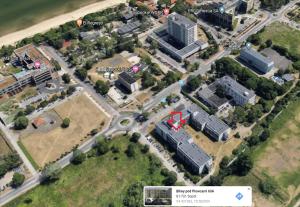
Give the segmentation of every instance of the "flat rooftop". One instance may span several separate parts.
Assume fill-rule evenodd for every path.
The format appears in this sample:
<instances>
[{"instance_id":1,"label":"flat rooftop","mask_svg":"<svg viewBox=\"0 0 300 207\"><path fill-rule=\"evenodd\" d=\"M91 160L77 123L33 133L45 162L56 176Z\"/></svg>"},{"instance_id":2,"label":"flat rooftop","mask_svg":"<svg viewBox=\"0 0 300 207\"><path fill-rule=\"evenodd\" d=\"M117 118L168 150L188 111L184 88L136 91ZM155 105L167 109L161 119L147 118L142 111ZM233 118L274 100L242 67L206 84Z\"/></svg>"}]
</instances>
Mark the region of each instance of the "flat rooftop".
<instances>
[{"instance_id":1,"label":"flat rooftop","mask_svg":"<svg viewBox=\"0 0 300 207\"><path fill-rule=\"evenodd\" d=\"M246 97L249 99L255 96L255 92L252 90L250 90L245 87L229 76L223 76L223 77L217 80L219 84L223 85L227 85L229 87L237 93Z\"/></svg>"},{"instance_id":2,"label":"flat rooftop","mask_svg":"<svg viewBox=\"0 0 300 207\"><path fill-rule=\"evenodd\" d=\"M241 49L241 53L245 53L247 55L244 57L248 58L246 57L251 57L256 59L268 65L270 65L274 63L271 59L264 56L258 52L251 48L244 47Z\"/></svg>"},{"instance_id":3,"label":"flat rooftop","mask_svg":"<svg viewBox=\"0 0 300 207\"><path fill-rule=\"evenodd\" d=\"M132 84L136 82L136 81L130 74L126 72L121 72L123 73L119 74L119 77L126 81L127 83Z\"/></svg>"},{"instance_id":4,"label":"flat rooftop","mask_svg":"<svg viewBox=\"0 0 300 207\"><path fill-rule=\"evenodd\" d=\"M171 13L168 17L168 20L170 20L178 24L179 25L183 25L187 28L189 28L193 27L197 24L184 16L179 14L175 12Z\"/></svg>"}]
</instances>

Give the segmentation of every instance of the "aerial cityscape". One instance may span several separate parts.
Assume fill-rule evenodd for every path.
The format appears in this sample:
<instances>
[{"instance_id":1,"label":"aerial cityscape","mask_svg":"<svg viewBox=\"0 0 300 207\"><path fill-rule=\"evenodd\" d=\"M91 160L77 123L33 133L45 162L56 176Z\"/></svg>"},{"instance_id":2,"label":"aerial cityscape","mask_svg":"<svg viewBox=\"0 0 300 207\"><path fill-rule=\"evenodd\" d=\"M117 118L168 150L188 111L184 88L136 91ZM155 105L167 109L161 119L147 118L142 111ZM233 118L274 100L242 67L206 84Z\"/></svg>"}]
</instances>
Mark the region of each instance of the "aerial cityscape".
<instances>
[{"instance_id":1,"label":"aerial cityscape","mask_svg":"<svg viewBox=\"0 0 300 207\"><path fill-rule=\"evenodd\" d=\"M43 0L39 3L31 1L14 6L7 0L0 0L7 9L3 8L0 38L0 206L9 207L70 207L82 206L119 207L166 206L219 206L300 207L300 15L300 0L111 0L56 1ZM227 196L234 192L232 200ZM211 201L211 195L219 195ZM26 11L30 6L33 12Z\"/></svg>"}]
</instances>

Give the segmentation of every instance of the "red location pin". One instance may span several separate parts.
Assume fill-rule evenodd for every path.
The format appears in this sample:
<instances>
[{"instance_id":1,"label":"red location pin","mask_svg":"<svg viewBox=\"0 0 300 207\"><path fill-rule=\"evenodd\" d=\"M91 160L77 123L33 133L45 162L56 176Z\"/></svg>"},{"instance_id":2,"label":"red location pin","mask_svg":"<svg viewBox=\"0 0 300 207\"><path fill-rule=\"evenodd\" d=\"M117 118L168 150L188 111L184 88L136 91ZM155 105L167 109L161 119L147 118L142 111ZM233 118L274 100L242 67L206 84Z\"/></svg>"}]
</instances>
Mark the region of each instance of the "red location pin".
<instances>
[{"instance_id":1,"label":"red location pin","mask_svg":"<svg viewBox=\"0 0 300 207\"><path fill-rule=\"evenodd\" d=\"M165 8L163 11L164 15L167 15L165 16L169 15L170 10L168 9L170 8Z\"/></svg>"}]
</instances>

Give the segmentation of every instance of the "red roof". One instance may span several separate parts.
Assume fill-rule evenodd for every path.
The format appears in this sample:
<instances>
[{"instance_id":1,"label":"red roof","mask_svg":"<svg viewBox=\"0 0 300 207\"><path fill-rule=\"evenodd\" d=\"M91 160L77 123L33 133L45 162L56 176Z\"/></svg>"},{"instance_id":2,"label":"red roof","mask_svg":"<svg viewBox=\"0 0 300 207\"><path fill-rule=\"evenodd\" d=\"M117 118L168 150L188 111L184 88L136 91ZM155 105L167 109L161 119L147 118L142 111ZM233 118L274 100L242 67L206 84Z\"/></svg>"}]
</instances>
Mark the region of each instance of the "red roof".
<instances>
[{"instance_id":1,"label":"red roof","mask_svg":"<svg viewBox=\"0 0 300 207\"><path fill-rule=\"evenodd\" d=\"M34 120L32 123L35 127L38 127L43 125L47 123L46 122L43 118L40 117L35 119Z\"/></svg>"}]
</instances>

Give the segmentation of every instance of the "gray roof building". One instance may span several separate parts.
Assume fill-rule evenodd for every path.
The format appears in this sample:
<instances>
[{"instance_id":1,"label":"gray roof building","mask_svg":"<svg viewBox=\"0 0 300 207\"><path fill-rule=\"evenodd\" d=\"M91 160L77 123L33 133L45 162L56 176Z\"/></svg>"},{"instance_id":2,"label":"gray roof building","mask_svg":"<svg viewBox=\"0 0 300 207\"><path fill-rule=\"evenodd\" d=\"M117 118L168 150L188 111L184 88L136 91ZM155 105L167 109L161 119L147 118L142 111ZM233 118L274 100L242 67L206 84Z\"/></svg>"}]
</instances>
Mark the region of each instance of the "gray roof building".
<instances>
[{"instance_id":1,"label":"gray roof building","mask_svg":"<svg viewBox=\"0 0 300 207\"><path fill-rule=\"evenodd\" d=\"M215 94L219 83L215 82L206 87L201 90L199 90L197 94L199 99L203 102L210 107L212 107L218 110L220 110L224 107L229 103L229 100L226 98L222 98L218 96Z\"/></svg>"},{"instance_id":2,"label":"gray roof building","mask_svg":"<svg viewBox=\"0 0 300 207\"><path fill-rule=\"evenodd\" d=\"M224 138L227 138L228 134L230 130L230 127L217 117L215 115L211 115L207 121L207 122L205 126L204 131L208 133L218 141L219 141Z\"/></svg>"},{"instance_id":3,"label":"gray roof building","mask_svg":"<svg viewBox=\"0 0 300 207\"><path fill-rule=\"evenodd\" d=\"M96 39L101 36L101 32L99 31L90 31L86 32L80 32L80 38L84 40L88 40L92 41Z\"/></svg>"},{"instance_id":4,"label":"gray roof building","mask_svg":"<svg viewBox=\"0 0 300 207\"><path fill-rule=\"evenodd\" d=\"M253 90L250 90L240 84L229 76L223 76L223 77L217 80L217 83L221 85L227 94L227 95L231 96L237 105L244 105L248 103L254 105L255 103L255 98L256 96Z\"/></svg>"},{"instance_id":5,"label":"gray roof building","mask_svg":"<svg viewBox=\"0 0 300 207\"><path fill-rule=\"evenodd\" d=\"M200 147L193 143L193 140L189 134L182 128L175 130L168 122L168 117L157 124L155 129L158 135L165 141L176 151L178 156L196 172L201 174L205 168L210 169L212 162L212 158L203 151ZM213 115L211 116L203 110L193 103L192 105L182 110L182 115L187 121L187 122L201 130L203 130L213 137L215 139L219 141L227 136L231 129L222 121Z\"/></svg>"},{"instance_id":6,"label":"gray roof building","mask_svg":"<svg viewBox=\"0 0 300 207\"><path fill-rule=\"evenodd\" d=\"M176 131L168 124L166 119L157 124L156 127L156 131L166 142L170 144L170 147L176 150L178 156L195 172L201 174L205 168L205 167L209 170L212 164L212 158L204 152L201 148L194 144L192 139L188 133L183 129L182 128L177 131Z\"/></svg>"},{"instance_id":7,"label":"gray roof building","mask_svg":"<svg viewBox=\"0 0 300 207\"><path fill-rule=\"evenodd\" d=\"M266 73L270 71L274 66L274 62L270 59L264 56L258 52L251 48L245 47L244 46L241 50L239 58L245 62L249 65L253 67L260 72L265 74Z\"/></svg>"},{"instance_id":8,"label":"gray roof building","mask_svg":"<svg viewBox=\"0 0 300 207\"><path fill-rule=\"evenodd\" d=\"M294 80L294 76L291 74L284 74L282 77L283 80L288 81L286 82L293 81Z\"/></svg>"},{"instance_id":9,"label":"gray roof building","mask_svg":"<svg viewBox=\"0 0 300 207\"><path fill-rule=\"evenodd\" d=\"M132 32L137 29L141 26L141 22L139 21L133 21L135 22L131 22L124 25L119 28L118 31L119 34L122 35Z\"/></svg>"}]
</instances>

